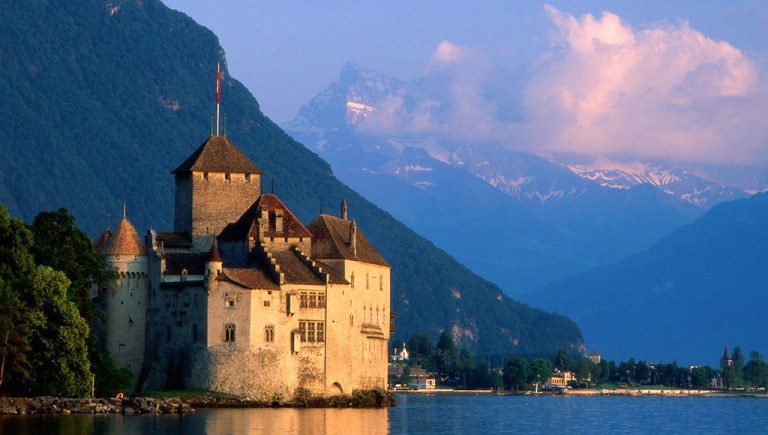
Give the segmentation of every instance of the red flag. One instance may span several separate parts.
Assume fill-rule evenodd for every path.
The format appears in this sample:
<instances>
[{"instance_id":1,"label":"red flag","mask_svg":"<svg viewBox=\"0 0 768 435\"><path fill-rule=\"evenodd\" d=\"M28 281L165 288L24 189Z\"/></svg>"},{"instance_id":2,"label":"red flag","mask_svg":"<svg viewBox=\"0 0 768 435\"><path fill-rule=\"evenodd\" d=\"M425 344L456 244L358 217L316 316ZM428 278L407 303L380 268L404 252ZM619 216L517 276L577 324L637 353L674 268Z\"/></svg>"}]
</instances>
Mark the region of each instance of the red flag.
<instances>
[{"instance_id":1,"label":"red flag","mask_svg":"<svg viewBox=\"0 0 768 435\"><path fill-rule=\"evenodd\" d=\"M220 104L221 91L220 76L220 64L217 64L217 81L216 98L217 104Z\"/></svg>"}]
</instances>

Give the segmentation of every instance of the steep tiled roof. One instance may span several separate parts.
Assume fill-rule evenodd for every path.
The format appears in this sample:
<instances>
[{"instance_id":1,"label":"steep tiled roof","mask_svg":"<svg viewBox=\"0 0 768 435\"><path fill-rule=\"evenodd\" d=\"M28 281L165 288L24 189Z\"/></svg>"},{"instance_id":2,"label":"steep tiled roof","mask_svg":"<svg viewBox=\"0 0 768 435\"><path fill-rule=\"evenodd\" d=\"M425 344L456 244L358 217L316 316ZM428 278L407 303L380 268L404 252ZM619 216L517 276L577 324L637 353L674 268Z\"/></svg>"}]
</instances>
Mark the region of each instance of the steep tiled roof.
<instances>
[{"instance_id":1,"label":"steep tiled roof","mask_svg":"<svg viewBox=\"0 0 768 435\"><path fill-rule=\"evenodd\" d=\"M332 284L349 284L349 282L344 276L343 271L343 267L337 264L325 263L318 261L317 260L317 264L321 267L323 272L329 274L329 282Z\"/></svg>"},{"instance_id":2,"label":"steep tiled roof","mask_svg":"<svg viewBox=\"0 0 768 435\"><path fill-rule=\"evenodd\" d=\"M123 218L117 228L114 234L108 237L106 243L102 243L101 249L98 251L103 255L147 255L146 245L134 227L127 218Z\"/></svg>"},{"instance_id":3,"label":"steep tiled roof","mask_svg":"<svg viewBox=\"0 0 768 435\"><path fill-rule=\"evenodd\" d=\"M223 274L216 279L219 280L229 280L245 288L256 289L279 290L279 285L271 280L262 270L251 268L223 268Z\"/></svg>"},{"instance_id":4,"label":"steep tiled roof","mask_svg":"<svg viewBox=\"0 0 768 435\"><path fill-rule=\"evenodd\" d=\"M209 255L208 260L210 262L222 262L222 259L218 248L216 239L214 239Z\"/></svg>"},{"instance_id":5,"label":"steep tiled roof","mask_svg":"<svg viewBox=\"0 0 768 435\"><path fill-rule=\"evenodd\" d=\"M307 229L288 209L276 195L272 194L262 194L237 221L226 226L217 238L224 240L246 240L250 237L256 237L258 232L258 219L261 215L262 206L268 210L269 222L269 227L265 230L264 237L311 237L311 233ZM283 210L283 232L277 232L275 226L276 210Z\"/></svg>"},{"instance_id":6,"label":"steep tiled roof","mask_svg":"<svg viewBox=\"0 0 768 435\"><path fill-rule=\"evenodd\" d=\"M277 263L280 267L280 272L284 273L285 283L288 284L322 285L326 282L322 279L306 264L302 260L295 251L290 250L282 251L272 252L273 258L275 258Z\"/></svg>"},{"instance_id":7,"label":"steep tiled roof","mask_svg":"<svg viewBox=\"0 0 768 435\"><path fill-rule=\"evenodd\" d=\"M95 243L95 245L97 252L101 252L104 247L108 241L112 234L111 230L106 229Z\"/></svg>"},{"instance_id":8,"label":"steep tiled roof","mask_svg":"<svg viewBox=\"0 0 768 435\"><path fill-rule=\"evenodd\" d=\"M261 174L262 172L255 164L250 161L240 149L225 136L218 136L212 135L198 148L178 167L172 173L176 174L187 173L192 171L205 172L220 172Z\"/></svg>"},{"instance_id":9,"label":"steep tiled roof","mask_svg":"<svg viewBox=\"0 0 768 435\"><path fill-rule=\"evenodd\" d=\"M163 246L167 247L180 248L188 248L192 247L192 242L191 238L189 234L184 232L179 233L175 232L158 232L157 235L157 241L162 242Z\"/></svg>"},{"instance_id":10,"label":"steep tiled roof","mask_svg":"<svg viewBox=\"0 0 768 435\"><path fill-rule=\"evenodd\" d=\"M312 234L312 259L347 259L385 266L390 266L364 236L361 231L357 230L356 245L356 253L354 253L349 245L349 239L351 222L334 216L322 214L307 227Z\"/></svg>"}]
</instances>

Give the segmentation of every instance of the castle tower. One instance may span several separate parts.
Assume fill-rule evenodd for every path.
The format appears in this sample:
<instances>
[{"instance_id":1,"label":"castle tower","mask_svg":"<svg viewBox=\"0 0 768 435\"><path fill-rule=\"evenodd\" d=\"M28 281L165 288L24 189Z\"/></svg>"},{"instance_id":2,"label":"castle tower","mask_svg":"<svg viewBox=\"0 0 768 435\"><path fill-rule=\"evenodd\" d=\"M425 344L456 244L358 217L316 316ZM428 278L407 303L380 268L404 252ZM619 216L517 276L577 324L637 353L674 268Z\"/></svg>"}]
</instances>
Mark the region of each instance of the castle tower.
<instances>
[{"instance_id":1,"label":"castle tower","mask_svg":"<svg viewBox=\"0 0 768 435\"><path fill-rule=\"evenodd\" d=\"M124 216L114 233L105 232L99 244L99 251L105 258L109 269L115 270L118 274L117 279L109 289L105 290L104 299L106 306L106 349L120 366L128 366L137 379L144 360L147 294L148 290L148 259L146 246L131 222L126 218L124 210Z\"/></svg>"},{"instance_id":2,"label":"castle tower","mask_svg":"<svg viewBox=\"0 0 768 435\"><path fill-rule=\"evenodd\" d=\"M212 135L188 158L174 170L176 190L175 199L174 232L187 234L191 237L195 251L205 252L211 248L213 237L224 229L227 224L236 221L244 213L260 194L262 171L246 157L240 149L225 136Z\"/></svg>"},{"instance_id":3,"label":"castle tower","mask_svg":"<svg viewBox=\"0 0 768 435\"><path fill-rule=\"evenodd\" d=\"M241 150L224 135L220 135L221 70L218 64L216 78L216 121L210 137L178 167L174 170L176 190L175 199L174 232L185 233L191 238L193 249L199 252L205 252L211 249L213 239L228 224L237 220L249 207L261 193L261 170L247 158Z\"/></svg>"}]
</instances>

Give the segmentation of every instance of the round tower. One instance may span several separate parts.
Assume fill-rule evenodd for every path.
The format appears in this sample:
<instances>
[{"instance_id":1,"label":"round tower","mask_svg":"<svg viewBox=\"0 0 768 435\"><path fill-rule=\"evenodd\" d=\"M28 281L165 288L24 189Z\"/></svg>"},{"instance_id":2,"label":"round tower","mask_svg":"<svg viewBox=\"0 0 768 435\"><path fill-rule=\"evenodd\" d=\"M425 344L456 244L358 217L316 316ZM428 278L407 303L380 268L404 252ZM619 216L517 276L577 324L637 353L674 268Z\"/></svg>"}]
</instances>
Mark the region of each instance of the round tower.
<instances>
[{"instance_id":1,"label":"round tower","mask_svg":"<svg viewBox=\"0 0 768 435\"><path fill-rule=\"evenodd\" d=\"M141 370L144 357L147 295L148 291L148 258L146 245L134 227L126 217L124 211L124 216L114 233L107 235L107 239L100 244L99 252L105 257L108 268L117 272L116 281L105 291L104 298L106 309L106 348L119 366L128 366L137 379Z\"/></svg>"},{"instance_id":2,"label":"round tower","mask_svg":"<svg viewBox=\"0 0 768 435\"><path fill-rule=\"evenodd\" d=\"M210 288L211 284L217 276L221 274L223 270L223 262L218 248L216 239L214 238L213 244L209 253L208 261L206 262L205 269L205 274L207 282L208 287Z\"/></svg>"}]
</instances>

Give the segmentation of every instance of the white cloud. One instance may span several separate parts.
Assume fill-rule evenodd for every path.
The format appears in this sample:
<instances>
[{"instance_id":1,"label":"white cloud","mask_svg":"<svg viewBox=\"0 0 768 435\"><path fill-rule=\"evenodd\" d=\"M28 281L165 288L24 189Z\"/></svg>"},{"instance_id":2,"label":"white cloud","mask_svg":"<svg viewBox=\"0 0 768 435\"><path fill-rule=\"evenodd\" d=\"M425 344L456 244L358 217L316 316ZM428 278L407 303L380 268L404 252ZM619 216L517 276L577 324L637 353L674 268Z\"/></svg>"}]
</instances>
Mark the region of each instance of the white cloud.
<instances>
[{"instance_id":1,"label":"white cloud","mask_svg":"<svg viewBox=\"0 0 768 435\"><path fill-rule=\"evenodd\" d=\"M460 62L464 54L463 49L449 41L442 41L433 53L428 63L429 66L435 67L442 64L448 64Z\"/></svg>"},{"instance_id":2,"label":"white cloud","mask_svg":"<svg viewBox=\"0 0 768 435\"><path fill-rule=\"evenodd\" d=\"M525 104L530 111L529 139L536 149L592 154L658 157L714 162L745 163L756 157L755 152L768 131L761 125L754 125L756 111L765 99L759 88L759 75L755 64L738 49L725 42L713 40L694 30L685 22L636 31L614 14L605 11L599 19L589 14L578 18L546 5L546 10L555 27L552 39L555 48L528 88Z\"/></svg>"},{"instance_id":3,"label":"white cloud","mask_svg":"<svg viewBox=\"0 0 768 435\"><path fill-rule=\"evenodd\" d=\"M763 119L768 112L768 94L757 64L738 49L726 42L714 40L691 28L687 22L636 29L614 14L606 11L599 17L588 14L576 17L547 5L545 10L553 26L550 38L551 45L530 72L530 81L526 83L512 82L494 58L473 48L444 41L438 45L426 64L424 74L408 92L379 102L360 128L369 132L398 134L434 134L442 138L464 141L498 141L513 147L540 153L573 153L595 156L631 158L665 158L715 163L768 163L768 123ZM522 116L509 116L510 111L520 107ZM508 90L524 88L523 96Z\"/></svg>"},{"instance_id":4,"label":"white cloud","mask_svg":"<svg viewBox=\"0 0 768 435\"><path fill-rule=\"evenodd\" d=\"M376 103L375 108L358 127L361 131L378 134L435 134L441 137L457 140L487 140L493 138L500 139L499 132L503 128L497 120L496 104L487 79L488 71L492 69L492 64L480 54L469 48L458 46L448 41L443 41L437 47L426 64L424 76L418 81L418 90L407 94L385 99Z\"/></svg>"}]
</instances>

